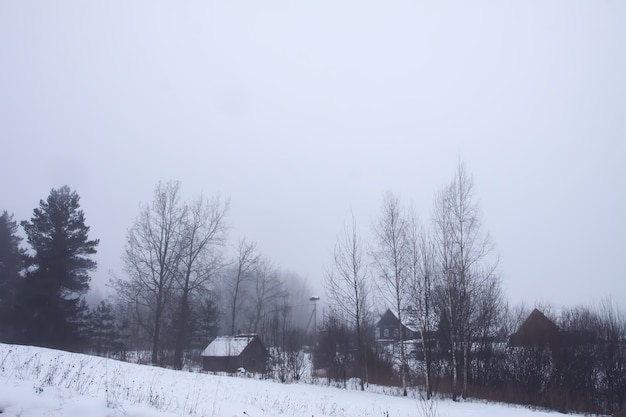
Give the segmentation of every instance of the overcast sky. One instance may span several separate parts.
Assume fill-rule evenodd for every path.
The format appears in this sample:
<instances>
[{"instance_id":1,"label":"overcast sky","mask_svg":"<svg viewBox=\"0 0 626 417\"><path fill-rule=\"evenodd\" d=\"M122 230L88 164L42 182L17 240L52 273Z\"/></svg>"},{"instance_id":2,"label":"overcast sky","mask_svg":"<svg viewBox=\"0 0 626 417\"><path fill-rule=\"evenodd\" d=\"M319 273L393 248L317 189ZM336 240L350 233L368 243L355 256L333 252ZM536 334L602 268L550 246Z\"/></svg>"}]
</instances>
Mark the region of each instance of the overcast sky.
<instances>
[{"instance_id":1,"label":"overcast sky","mask_svg":"<svg viewBox=\"0 0 626 417\"><path fill-rule=\"evenodd\" d=\"M429 221L434 193L451 180L459 157L473 176L485 226L494 241L506 296L514 303L548 301L557 305L591 304L609 296L623 307L626 293L626 2L616 0L410 1L273 0L207 1L89 1L5 0L0 2L0 208L13 213L18 220L29 219L40 200L65 183L80 194L92 238L101 238L94 282L101 286L112 271L119 275L126 232L137 215L140 202L149 202L158 180L180 179L185 196L218 194L231 199L231 241L242 235L257 242L260 251L282 268L305 276L315 289L329 264L335 239L351 209L365 236L369 235L384 193L392 190L407 205L413 204L424 222Z\"/></svg>"}]
</instances>

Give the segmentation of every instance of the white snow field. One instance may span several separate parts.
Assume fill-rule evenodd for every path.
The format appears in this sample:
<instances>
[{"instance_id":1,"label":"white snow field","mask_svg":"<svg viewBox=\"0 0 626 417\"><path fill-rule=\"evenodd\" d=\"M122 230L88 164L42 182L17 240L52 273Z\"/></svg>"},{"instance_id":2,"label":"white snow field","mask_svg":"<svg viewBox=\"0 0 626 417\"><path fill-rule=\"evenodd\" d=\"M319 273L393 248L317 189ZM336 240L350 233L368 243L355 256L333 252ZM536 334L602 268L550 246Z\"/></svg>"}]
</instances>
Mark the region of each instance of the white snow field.
<instances>
[{"instance_id":1,"label":"white snow field","mask_svg":"<svg viewBox=\"0 0 626 417\"><path fill-rule=\"evenodd\" d=\"M195 416L255 417L266 416L330 416L343 417L468 416L529 417L554 416L554 413L536 411L521 407L477 402L454 403L448 400L440 400L435 403L436 409L428 408L417 398L406 398L378 393L307 384L282 384L266 380L170 370L156 367L132 364L104 358L35 347L0 344L0 417L33 417L48 416L71 417L107 417L130 416L136 417Z\"/></svg>"}]
</instances>

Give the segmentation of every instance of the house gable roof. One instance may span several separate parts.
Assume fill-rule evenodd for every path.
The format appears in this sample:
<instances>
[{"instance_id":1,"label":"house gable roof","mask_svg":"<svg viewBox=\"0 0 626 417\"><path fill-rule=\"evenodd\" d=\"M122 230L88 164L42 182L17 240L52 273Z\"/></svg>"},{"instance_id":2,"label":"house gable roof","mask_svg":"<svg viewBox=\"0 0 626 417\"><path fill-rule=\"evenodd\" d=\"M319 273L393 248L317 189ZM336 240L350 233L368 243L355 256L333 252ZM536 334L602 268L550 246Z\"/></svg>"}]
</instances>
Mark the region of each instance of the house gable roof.
<instances>
[{"instance_id":1,"label":"house gable roof","mask_svg":"<svg viewBox=\"0 0 626 417\"><path fill-rule=\"evenodd\" d=\"M510 346L519 346L542 345L552 342L559 332L559 327L551 320L545 316L542 312L535 308L520 327L517 332L511 335L509 342Z\"/></svg>"},{"instance_id":2,"label":"house gable roof","mask_svg":"<svg viewBox=\"0 0 626 417\"><path fill-rule=\"evenodd\" d=\"M381 327L382 326L396 326L397 328L399 320L396 315L389 309L387 309L387 310L381 317L377 325L377 326Z\"/></svg>"},{"instance_id":3,"label":"house gable roof","mask_svg":"<svg viewBox=\"0 0 626 417\"><path fill-rule=\"evenodd\" d=\"M201 354L202 357L236 357L242 354L243 352L257 336L255 335L240 335L236 336L221 336L212 341Z\"/></svg>"}]
</instances>

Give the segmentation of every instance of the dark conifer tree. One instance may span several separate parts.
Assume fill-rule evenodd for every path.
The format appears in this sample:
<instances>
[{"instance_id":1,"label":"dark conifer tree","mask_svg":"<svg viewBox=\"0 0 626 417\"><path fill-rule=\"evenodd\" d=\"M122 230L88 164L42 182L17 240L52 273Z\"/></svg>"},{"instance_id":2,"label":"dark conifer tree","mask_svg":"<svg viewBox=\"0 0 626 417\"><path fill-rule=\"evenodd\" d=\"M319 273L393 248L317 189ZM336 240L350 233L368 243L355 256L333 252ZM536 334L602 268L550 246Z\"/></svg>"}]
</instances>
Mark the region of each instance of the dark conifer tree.
<instances>
[{"instance_id":1,"label":"dark conifer tree","mask_svg":"<svg viewBox=\"0 0 626 417\"><path fill-rule=\"evenodd\" d=\"M107 356L116 351L121 341L121 337L115 317L113 305L110 302L103 300L91 311L89 330L90 348L95 355Z\"/></svg>"},{"instance_id":2,"label":"dark conifer tree","mask_svg":"<svg viewBox=\"0 0 626 417\"><path fill-rule=\"evenodd\" d=\"M4 341L9 342L13 340L12 328L16 303L17 287L21 278L20 274L23 269L23 258L26 251L19 246L22 238L17 235L18 226L16 221L13 220L13 215L9 215L7 211L3 211L2 215L0 215L0 341Z\"/></svg>"},{"instance_id":3,"label":"dark conifer tree","mask_svg":"<svg viewBox=\"0 0 626 417\"><path fill-rule=\"evenodd\" d=\"M203 350L209 342L214 339L217 335L220 327L219 323L220 315L219 309L214 298L210 296L192 300L191 318L189 327L190 339L185 346L194 350Z\"/></svg>"},{"instance_id":4,"label":"dark conifer tree","mask_svg":"<svg viewBox=\"0 0 626 417\"><path fill-rule=\"evenodd\" d=\"M21 222L34 253L27 258L27 274L20 291L22 330L21 338L23 343L66 349L78 349L80 340L79 325L84 309L83 297L89 288L90 277L88 272L96 268L96 262L89 257L95 254L99 240L88 240L89 227L85 225L85 216L79 205L80 196L66 185L58 189L52 189L46 201L41 200L30 221Z\"/></svg>"}]
</instances>

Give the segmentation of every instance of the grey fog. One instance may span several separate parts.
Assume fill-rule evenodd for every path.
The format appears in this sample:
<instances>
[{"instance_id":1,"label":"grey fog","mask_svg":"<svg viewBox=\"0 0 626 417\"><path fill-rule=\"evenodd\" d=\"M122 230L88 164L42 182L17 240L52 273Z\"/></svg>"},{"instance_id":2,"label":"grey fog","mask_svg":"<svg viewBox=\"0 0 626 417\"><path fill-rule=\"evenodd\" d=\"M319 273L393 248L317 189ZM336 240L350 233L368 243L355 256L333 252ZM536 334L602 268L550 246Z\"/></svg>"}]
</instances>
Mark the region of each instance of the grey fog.
<instances>
[{"instance_id":1,"label":"grey fog","mask_svg":"<svg viewBox=\"0 0 626 417\"><path fill-rule=\"evenodd\" d=\"M415 209L423 223L430 220L435 192L450 181L460 159L472 176L485 230L490 233L506 298L514 303L549 303L566 306L593 303L609 296L620 305L626 298L626 3L618 1L369 1L127 1L9 0L0 2L0 178L0 208L25 221L50 190L67 184L79 193L91 236L100 240L92 286L102 294L111 275L123 276L121 260L127 231L159 181L179 180L185 197L218 195L230 200L229 239L233 246L241 236L257 243L259 251L282 269L299 274L318 292L338 235L352 213L362 234L370 240L373 222L388 190Z\"/></svg>"}]
</instances>

